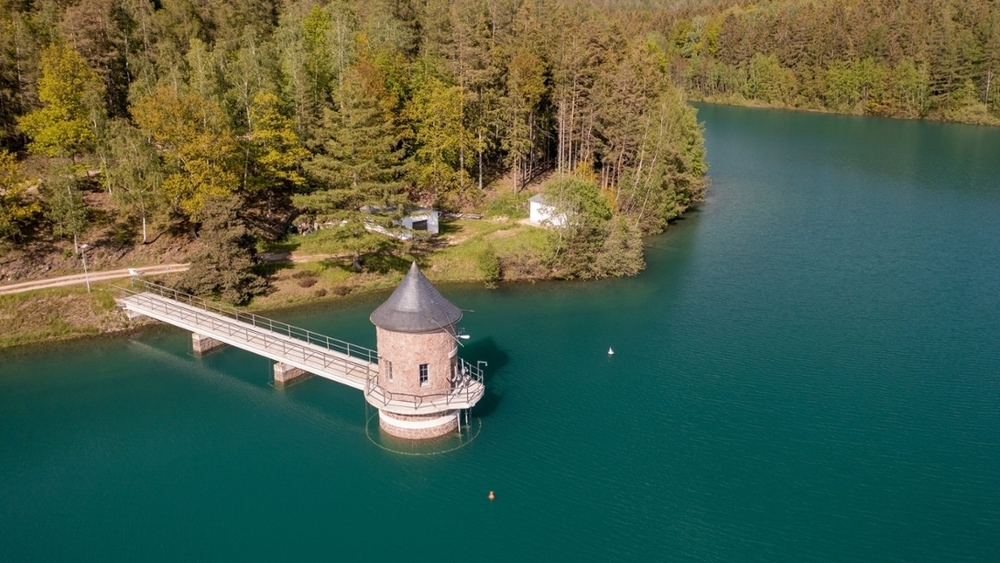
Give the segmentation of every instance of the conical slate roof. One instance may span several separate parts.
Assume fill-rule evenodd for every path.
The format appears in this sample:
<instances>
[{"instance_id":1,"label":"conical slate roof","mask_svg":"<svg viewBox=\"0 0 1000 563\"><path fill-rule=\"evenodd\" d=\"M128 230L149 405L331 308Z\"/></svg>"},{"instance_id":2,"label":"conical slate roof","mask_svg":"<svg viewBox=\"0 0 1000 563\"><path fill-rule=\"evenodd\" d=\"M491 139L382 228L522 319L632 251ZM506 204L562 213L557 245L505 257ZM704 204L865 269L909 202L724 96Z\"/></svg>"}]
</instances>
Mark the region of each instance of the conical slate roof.
<instances>
[{"instance_id":1,"label":"conical slate roof","mask_svg":"<svg viewBox=\"0 0 1000 563\"><path fill-rule=\"evenodd\" d=\"M422 273L415 261L407 274L387 300L371 314L370 319L372 323L384 329L399 332L425 332L442 329L459 321L462 317L462 311L443 297Z\"/></svg>"}]
</instances>

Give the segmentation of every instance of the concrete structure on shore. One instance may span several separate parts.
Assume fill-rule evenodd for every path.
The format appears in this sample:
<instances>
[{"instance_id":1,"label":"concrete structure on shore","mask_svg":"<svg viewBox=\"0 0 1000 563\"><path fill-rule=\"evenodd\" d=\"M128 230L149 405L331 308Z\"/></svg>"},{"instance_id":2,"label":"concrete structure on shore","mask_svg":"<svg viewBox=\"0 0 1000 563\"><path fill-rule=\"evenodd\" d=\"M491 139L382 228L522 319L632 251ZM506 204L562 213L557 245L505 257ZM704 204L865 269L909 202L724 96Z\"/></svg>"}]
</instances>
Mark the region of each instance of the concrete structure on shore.
<instances>
[{"instance_id":1,"label":"concrete structure on shore","mask_svg":"<svg viewBox=\"0 0 1000 563\"><path fill-rule=\"evenodd\" d=\"M567 218L565 213L558 213L556 208L545 194L537 194L529 198L529 223L536 225L550 227L564 227L567 223Z\"/></svg>"},{"instance_id":2,"label":"concrete structure on shore","mask_svg":"<svg viewBox=\"0 0 1000 563\"><path fill-rule=\"evenodd\" d=\"M399 438L416 439L433 438L453 432L459 427L462 406L439 400L450 397L456 389L482 386L481 381L475 380L468 365L458 357L459 339L454 325L462 318L462 311L443 297L422 273L414 261L408 273L390 297L370 315L370 320L376 327L379 356L379 373L373 389L366 393L366 399L379 410L380 429ZM413 407L425 403L439 406L427 412L416 414ZM395 398L395 405L384 400L386 396Z\"/></svg>"},{"instance_id":3,"label":"concrete structure on shore","mask_svg":"<svg viewBox=\"0 0 1000 563\"><path fill-rule=\"evenodd\" d=\"M132 277L132 288L120 288L124 295L116 301L131 318L142 316L153 318L190 331L194 353L201 356L229 344L273 360L274 386L280 389L313 374L363 391L365 400L378 410L380 429L395 437L418 440L437 437L461 430L461 415L476 404L485 393L481 370L458 356L459 338L454 325L462 318L462 311L446 300L423 275L415 262L396 290L370 317L376 328L378 351L263 317L217 304Z\"/></svg>"}]
</instances>

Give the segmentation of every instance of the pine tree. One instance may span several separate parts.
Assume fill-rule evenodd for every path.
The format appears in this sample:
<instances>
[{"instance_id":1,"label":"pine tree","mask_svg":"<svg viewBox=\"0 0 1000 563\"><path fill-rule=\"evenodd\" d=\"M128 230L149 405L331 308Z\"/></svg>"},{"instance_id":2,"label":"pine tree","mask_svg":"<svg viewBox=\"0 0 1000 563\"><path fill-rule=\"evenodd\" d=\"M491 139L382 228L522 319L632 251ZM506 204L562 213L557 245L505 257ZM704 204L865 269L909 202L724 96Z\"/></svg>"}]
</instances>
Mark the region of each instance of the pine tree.
<instances>
[{"instance_id":1,"label":"pine tree","mask_svg":"<svg viewBox=\"0 0 1000 563\"><path fill-rule=\"evenodd\" d=\"M212 295L234 304L245 304L254 296L262 293L267 289L268 281L254 270L259 262L256 251L256 241L241 214L243 202L238 196L208 197L203 208L203 219L198 235L203 247L190 257L191 265L178 284L179 289L199 295Z\"/></svg>"},{"instance_id":2,"label":"pine tree","mask_svg":"<svg viewBox=\"0 0 1000 563\"><path fill-rule=\"evenodd\" d=\"M403 145L403 131L395 117L399 102L395 95L386 88L387 75L370 58L362 58L348 71L343 84L336 92L336 110L331 108L326 111L323 129L318 131L313 157L305 167L325 190L343 192L341 200L350 202L357 207L364 204L387 205L399 203L402 192L402 178L406 171L405 152Z\"/></svg>"},{"instance_id":3,"label":"pine tree","mask_svg":"<svg viewBox=\"0 0 1000 563\"><path fill-rule=\"evenodd\" d=\"M519 192L530 178L530 164L529 159L535 146L538 120L537 111L546 92L545 77L546 70L544 60L527 45L516 47L507 67L507 76L506 91L502 101L504 121L507 128L501 134L501 145L507 155L506 160L512 171L514 193Z\"/></svg>"},{"instance_id":4,"label":"pine tree","mask_svg":"<svg viewBox=\"0 0 1000 563\"><path fill-rule=\"evenodd\" d=\"M357 25L352 8L346 2L331 2L324 8L314 6L302 16L290 11L284 14L275 36L275 44L278 51L283 79L283 98L292 102L297 133L304 141L311 141L317 128L321 126L325 107L330 103L333 92L343 81L344 74L353 57L354 36Z\"/></svg>"},{"instance_id":5,"label":"pine tree","mask_svg":"<svg viewBox=\"0 0 1000 563\"><path fill-rule=\"evenodd\" d=\"M559 36L553 62L553 96L557 111L558 142L556 167L559 172L571 172L580 161L590 160L585 124L589 123L594 109L592 104L593 86L601 66L608 54L607 39L602 32L602 28L590 19L589 14L579 9L563 8L555 27Z\"/></svg>"},{"instance_id":6,"label":"pine tree","mask_svg":"<svg viewBox=\"0 0 1000 563\"><path fill-rule=\"evenodd\" d=\"M434 200L439 205L448 203L457 204L464 197L469 197L462 192L471 185L467 172L461 166L460 154L473 148L473 139L465 127L463 121L464 97L460 86L447 83L433 73L433 69L427 69L414 80L412 97L405 113L414 130L414 172L417 188Z\"/></svg>"},{"instance_id":7,"label":"pine tree","mask_svg":"<svg viewBox=\"0 0 1000 563\"><path fill-rule=\"evenodd\" d=\"M105 96L102 103L114 117L127 115L127 98L131 79L128 62L128 38L123 27L130 25L117 0L82 0L67 7L60 23L61 34L68 40L100 78Z\"/></svg>"}]
</instances>

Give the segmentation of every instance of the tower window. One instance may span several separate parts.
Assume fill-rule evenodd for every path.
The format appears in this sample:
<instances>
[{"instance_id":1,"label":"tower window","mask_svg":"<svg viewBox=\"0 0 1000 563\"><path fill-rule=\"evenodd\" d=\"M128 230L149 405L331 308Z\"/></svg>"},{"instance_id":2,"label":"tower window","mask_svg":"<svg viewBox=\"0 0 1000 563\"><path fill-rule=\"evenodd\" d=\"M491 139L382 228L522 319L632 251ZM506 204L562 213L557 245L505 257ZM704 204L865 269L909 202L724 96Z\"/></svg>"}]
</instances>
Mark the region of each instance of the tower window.
<instances>
[{"instance_id":1,"label":"tower window","mask_svg":"<svg viewBox=\"0 0 1000 563\"><path fill-rule=\"evenodd\" d=\"M386 364L387 368L387 377L389 382L393 382L392 362L387 360Z\"/></svg>"},{"instance_id":2,"label":"tower window","mask_svg":"<svg viewBox=\"0 0 1000 563\"><path fill-rule=\"evenodd\" d=\"M420 385L423 386L427 385L428 381L428 364L419 364L419 375Z\"/></svg>"}]
</instances>

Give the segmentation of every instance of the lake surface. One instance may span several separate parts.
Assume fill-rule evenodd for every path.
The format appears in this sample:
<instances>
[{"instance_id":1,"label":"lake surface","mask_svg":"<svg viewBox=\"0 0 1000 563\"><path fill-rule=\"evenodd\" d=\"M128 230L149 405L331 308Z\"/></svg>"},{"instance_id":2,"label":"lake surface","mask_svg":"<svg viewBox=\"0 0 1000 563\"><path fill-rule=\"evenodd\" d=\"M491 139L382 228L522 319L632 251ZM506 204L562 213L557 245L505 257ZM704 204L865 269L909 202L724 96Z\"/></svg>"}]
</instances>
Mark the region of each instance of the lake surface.
<instances>
[{"instance_id":1,"label":"lake surface","mask_svg":"<svg viewBox=\"0 0 1000 563\"><path fill-rule=\"evenodd\" d=\"M369 439L362 393L316 378L281 391L270 386L270 362L232 348L194 359L187 333L164 327L133 336L0 353L0 561L508 561L693 561L844 562L999 561L1000 550L1000 129L702 106L713 183L707 203L650 244L647 270L637 278L589 283L544 283L488 289L445 285L444 294L469 312L461 324L471 336L462 356L489 360L488 396L475 412L476 438L459 450L430 457L384 451ZM367 318L384 294L341 307L283 315L283 319L362 344L374 345L374 330Z\"/></svg>"}]
</instances>

